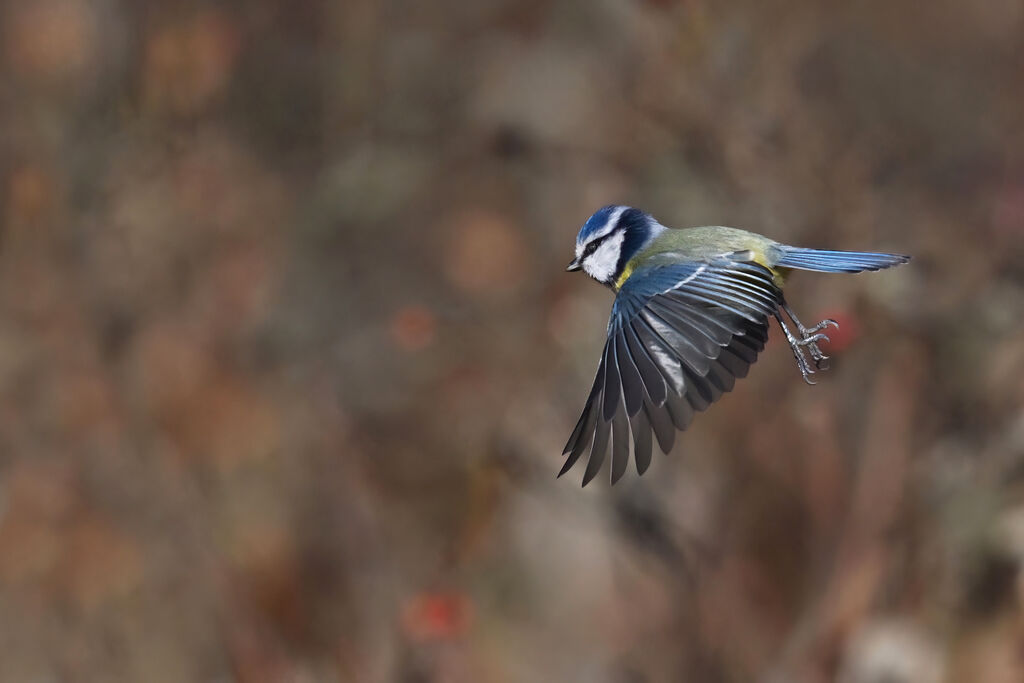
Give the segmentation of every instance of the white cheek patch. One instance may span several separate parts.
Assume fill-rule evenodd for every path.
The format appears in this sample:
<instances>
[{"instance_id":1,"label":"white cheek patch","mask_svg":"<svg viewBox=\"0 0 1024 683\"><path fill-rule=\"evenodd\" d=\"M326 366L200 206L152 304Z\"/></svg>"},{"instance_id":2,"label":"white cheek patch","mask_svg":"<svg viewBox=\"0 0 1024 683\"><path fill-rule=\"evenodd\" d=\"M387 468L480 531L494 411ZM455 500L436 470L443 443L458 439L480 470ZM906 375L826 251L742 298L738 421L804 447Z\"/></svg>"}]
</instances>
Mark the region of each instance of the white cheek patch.
<instances>
[{"instance_id":1,"label":"white cheek patch","mask_svg":"<svg viewBox=\"0 0 1024 683\"><path fill-rule=\"evenodd\" d=\"M625 234L621 231L608 238L589 256L583 262L583 268L593 278L602 282L608 282L616 273L616 269L620 256Z\"/></svg>"}]
</instances>

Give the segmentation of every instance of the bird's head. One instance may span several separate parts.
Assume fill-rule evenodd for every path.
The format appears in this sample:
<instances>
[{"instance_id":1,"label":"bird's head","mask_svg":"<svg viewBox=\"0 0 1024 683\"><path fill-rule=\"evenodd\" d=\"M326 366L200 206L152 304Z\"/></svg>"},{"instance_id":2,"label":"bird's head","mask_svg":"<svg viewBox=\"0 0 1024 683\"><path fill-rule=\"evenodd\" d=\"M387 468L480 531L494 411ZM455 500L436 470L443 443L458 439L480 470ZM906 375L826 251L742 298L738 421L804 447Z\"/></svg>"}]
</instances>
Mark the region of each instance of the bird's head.
<instances>
[{"instance_id":1,"label":"bird's head","mask_svg":"<svg viewBox=\"0 0 1024 683\"><path fill-rule=\"evenodd\" d=\"M586 221L577 235L574 260L567 266L567 271L582 270L599 282L612 286L623 272L627 263L665 228L649 215L637 209L619 205L609 205L598 210Z\"/></svg>"}]
</instances>

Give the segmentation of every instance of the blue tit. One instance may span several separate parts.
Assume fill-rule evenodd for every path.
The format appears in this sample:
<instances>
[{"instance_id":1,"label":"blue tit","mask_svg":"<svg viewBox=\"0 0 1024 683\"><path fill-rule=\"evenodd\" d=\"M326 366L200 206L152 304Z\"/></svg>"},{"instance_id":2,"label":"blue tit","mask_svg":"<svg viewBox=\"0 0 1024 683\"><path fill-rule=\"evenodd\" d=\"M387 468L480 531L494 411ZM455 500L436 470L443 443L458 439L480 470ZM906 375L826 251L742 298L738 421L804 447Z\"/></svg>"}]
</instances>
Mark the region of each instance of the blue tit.
<instances>
[{"instance_id":1,"label":"blue tit","mask_svg":"<svg viewBox=\"0 0 1024 683\"><path fill-rule=\"evenodd\" d=\"M590 445L590 455L583 478L584 486L598 474L611 444L610 480L613 484L623 475L628 465L630 433L637 471L643 475L652 460L652 432L662 453L671 451L677 430L686 430L695 412L704 411L748 372L767 342L769 319L776 318L791 348L802 377L811 384L812 366L823 370L826 358L817 343L828 339L823 330L839 325L831 318L806 328L787 305L781 290L790 269L845 273L879 270L908 262L909 256L884 253L819 250L787 246L755 233L727 227L668 228L643 211L625 206L605 206L591 216L578 233L573 261L566 270L581 270L616 293L607 330L607 338L590 395L562 454L568 456L558 476L569 470Z\"/></svg>"}]
</instances>

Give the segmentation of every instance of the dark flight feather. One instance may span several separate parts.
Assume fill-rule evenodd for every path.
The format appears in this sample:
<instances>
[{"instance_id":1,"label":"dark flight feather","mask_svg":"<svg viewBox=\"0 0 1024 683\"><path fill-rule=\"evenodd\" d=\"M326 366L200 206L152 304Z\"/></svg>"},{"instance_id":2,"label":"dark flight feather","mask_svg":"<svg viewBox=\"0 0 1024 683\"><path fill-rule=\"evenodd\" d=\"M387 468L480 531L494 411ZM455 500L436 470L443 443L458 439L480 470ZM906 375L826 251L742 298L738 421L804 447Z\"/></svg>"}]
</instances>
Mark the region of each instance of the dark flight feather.
<instances>
[{"instance_id":1,"label":"dark flight feather","mask_svg":"<svg viewBox=\"0 0 1024 683\"><path fill-rule=\"evenodd\" d=\"M650 465L654 441L665 454L673 448L676 430L686 430L696 412L703 411L734 386L736 378L744 377L767 341L768 322L783 300L770 270L755 263L723 256L707 261L678 262L634 272L620 290L614 304L606 341L591 394L563 452L568 455L560 475L571 469L590 445L590 453L583 479L584 486L597 476L611 447L610 482L615 483L627 470L631 434L637 472L643 473Z\"/></svg>"}]
</instances>

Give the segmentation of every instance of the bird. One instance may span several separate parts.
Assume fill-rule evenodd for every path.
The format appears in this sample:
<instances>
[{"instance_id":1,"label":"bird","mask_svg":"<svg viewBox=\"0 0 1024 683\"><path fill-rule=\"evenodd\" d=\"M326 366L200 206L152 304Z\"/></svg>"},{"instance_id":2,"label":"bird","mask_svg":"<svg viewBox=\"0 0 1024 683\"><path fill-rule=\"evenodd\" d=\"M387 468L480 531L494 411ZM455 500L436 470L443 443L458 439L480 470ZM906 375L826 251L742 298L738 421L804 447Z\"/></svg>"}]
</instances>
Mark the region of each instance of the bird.
<instances>
[{"instance_id":1,"label":"bird","mask_svg":"<svg viewBox=\"0 0 1024 683\"><path fill-rule=\"evenodd\" d=\"M666 455L673 447L677 432L687 429L695 413L705 410L744 377L767 343L770 319L775 318L791 349L803 379L810 385L816 370L825 370L828 357L819 349L829 327L838 328L838 322L828 318L808 327L802 324L783 296L783 286L791 269L833 273L875 271L907 263L911 257L901 254L810 249L786 245L747 230L718 226L677 229L667 227L642 210L622 205L606 205L595 212L582 226L576 238L575 254L566 271L582 271L615 293L605 343L591 392L563 451L565 459L559 478L571 469L589 447L589 457L583 476L583 487L597 476L611 446L610 482L614 485L628 469L631 434L637 475L643 475L651 463L654 441Z\"/></svg>"}]
</instances>

